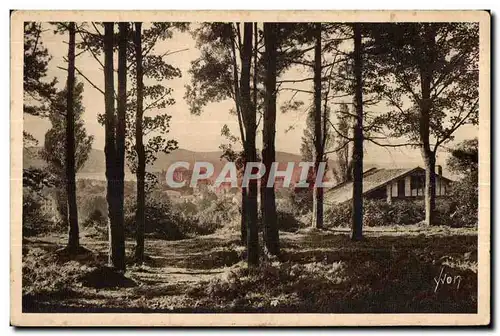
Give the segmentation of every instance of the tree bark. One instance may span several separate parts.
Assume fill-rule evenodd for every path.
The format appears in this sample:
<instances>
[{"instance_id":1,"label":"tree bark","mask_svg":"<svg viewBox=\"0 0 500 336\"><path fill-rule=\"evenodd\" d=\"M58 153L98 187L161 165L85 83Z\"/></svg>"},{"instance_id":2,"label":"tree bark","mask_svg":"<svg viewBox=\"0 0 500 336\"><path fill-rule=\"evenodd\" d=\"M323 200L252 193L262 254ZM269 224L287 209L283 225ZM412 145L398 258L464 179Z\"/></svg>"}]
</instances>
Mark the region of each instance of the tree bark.
<instances>
[{"instance_id":1,"label":"tree bark","mask_svg":"<svg viewBox=\"0 0 500 336\"><path fill-rule=\"evenodd\" d=\"M435 163L436 160L435 155L432 151L431 153L424 153L424 159L426 171L425 176L425 192L424 190L425 198L425 221L426 225L431 225L435 224L435 220L436 204L435 200L436 198L436 186Z\"/></svg>"},{"instance_id":2,"label":"tree bark","mask_svg":"<svg viewBox=\"0 0 500 336\"><path fill-rule=\"evenodd\" d=\"M241 75L240 79L241 97L241 106L242 112L245 116L246 141L245 152L245 162L256 162L257 158L256 145L255 141L256 135L256 118L255 109L252 107L250 87L250 72L251 68L253 27L252 23L246 22L244 24L243 44L241 54ZM259 262L258 219L257 196L257 180L251 179L247 191L246 213L245 214L247 220L246 224L247 228L247 261L249 266L258 266Z\"/></svg>"},{"instance_id":3,"label":"tree bark","mask_svg":"<svg viewBox=\"0 0 500 336\"><path fill-rule=\"evenodd\" d=\"M124 223L124 183L125 149L126 124L127 80L127 54L128 32L128 23L124 22L119 22L119 29L118 54L118 91L116 137L116 198L117 207L116 216L116 240L115 240L117 252L116 261L116 268L120 270L125 270L125 246Z\"/></svg>"},{"instance_id":4,"label":"tree bark","mask_svg":"<svg viewBox=\"0 0 500 336\"><path fill-rule=\"evenodd\" d=\"M273 255L279 255L279 233L277 219L275 193L274 186L268 188L267 185L272 164L275 160L276 153L275 149L276 105L276 78L277 74L276 70L277 46L277 27L275 23L264 23L265 61L266 66L265 75L265 98L263 132L263 141L262 158L266 171L261 183L261 194L264 240L268 252Z\"/></svg>"},{"instance_id":5,"label":"tree bark","mask_svg":"<svg viewBox=\"0 0 500 336\"><path fill-rule=\"evenodd\" d=\"M233 75L234 97L236 109L238 120L238 124L240 132L240 136L242 145L245 149L246 143L246 138L244 128L244 123L245 117L242 113L241 108L241 96L239 88L238 69L236 57L236 43L234 35L234 29L231 23L231 45L232 57ZM240 237L242 245L245 245L247 240L247 228L246 223L247 219L246 217L247 192L246 188L241 188L241 208L240 227L241 235Z\"/></svg>"},{"instance_id":6,"label":"tree bark","mask_svg":"<svg viewBox=\"0 0 500 336\"><path fill-rule=\"evenodd\" d=\"M106 21L105 25L104 47L105 61L104 65L105 87L105 134L106 138L105 143L107 190L110 244L109 262L115 269L125 271L125 250L123 224L123 191L120 195L120 189L123 190L123 178L120 173L125 168L120 168L120 156L118 153L118 133L124 137L124 125L121 126L115 113L113 53L114 43L114 23ZM124 89L123 85L120 81L123 81L123 50L121 50L119 57L119 72L118 77L119 81L119 94L118 107L123 110L124 106L123 101ZM122 32L120 30L120 49L122 49L124 44Z\"/></svg>"},{"instance_id":7,"label":"tree bark","mask_svg":"<svg viewBox=\"0 0 500 336\"><path fill-rule=\"evenodd\" d=\"M316 186L315 183L319 165L324 159L322 138L323 140L322 129L322 110L321 106L322 96L322 78L321 55L322 51L321 42L321 23L315 23L315 34L314 63L314 149L315 147L314 156L314 172L313 176L314 180L313 195L313 205L312 226L320 230L323 226L323 188Z\"/></svg>"},{"instance_id":8,"label":"tree bark","mask_svg":"<svg viewBox=\"0 0 500 336\"><path fill-rule=\"evenodd\" d=\"M435 183L435 160L436 162L435 152L431 149L430 138L430 132L431 96L431 86L433 74L432 69L434 61L433 53L435 41L435 33L431 27L424 29L423 42L420 49L423 51L422 60L420 63L421 85L422 98L419 110L420 114L419 133L421 144L421 150L425 165L426 170L425 181L425 224L430 225L435 224L435 200L436 196Z\"/></svg>"},{"instance_id":9,"label":"tree bark","mask_svg":"<svg viewBox=\"0 0 500 336\"><path fill-rule=\"evenodd\" d=\"M145 151L143 141L143 75L142 52L142 22L135 22L135 44L136 66L137 103L135 127L135 138L136 143L135 148L138 159L138 163L136 172L137 184L137 198L136 221L136 239L135 260L137 264L142 264L144 260L144 241L145 219L145 172L146 164Z\"/></svg>"},{"instance_id":10,"label":"tree bark","mask_svg":"<svg viewBox=\"0 0 500 336\"><path fill-rule=\"evenodd\" d=\"M247 188L243 187L242 186L241 193L241 219L240 223L241 237L241 241L242 245L246 245L247 241L247 203L248 199L247 194Z\"/></svg>"},{"instance_id":11,"label":"tree bark","mask_svg":"<svg viewBox=\"0 0 500 336\"><path fill-rule=\"evenodd\" d=\"M74 109L74 96L75 74L75 39L76 31L74 22L70 22L69 27L68 67L67 88L67 102L66 125L66 190L67 198L69 227L68 244L68 250L75 253L78 251L79 243L79 234L78 215L76 197L75 161L75 139L74 128L75 124Z\"/></svg>"},{"instance_id":12,"label":"tree bark","mask_svg":"<svg viewBox=\"0 0 500 336\"><path fill-rule=\"evenodd\" d=\"M115 117L114 86L113 46L114 44L114 22L104 22L104 41L103 45L104 55L104 74L105 96L105 152L106 168L107 190L106 197L108 205L109 243L109 264L115 266L118 252L115 244L116 234L115 230L116 224L116 189L115 185L116 177L115 159L116 155L115 132Z\"/></svg>"},{"instance_id":13,"label":"tree bark","mask_svg":"<svg viewBox=\"0 0 500 336\"><path fill-rule=\"evenodd\" d=\"M354 61L355 93L356 120L354 128L353 168L353 187L351 229L351 240L362 240L363 212L363 135L363 99L362 95L363 91L362 72L362 54L361 33L360 24L354 23Z\"/></svg>"}]
</instances>

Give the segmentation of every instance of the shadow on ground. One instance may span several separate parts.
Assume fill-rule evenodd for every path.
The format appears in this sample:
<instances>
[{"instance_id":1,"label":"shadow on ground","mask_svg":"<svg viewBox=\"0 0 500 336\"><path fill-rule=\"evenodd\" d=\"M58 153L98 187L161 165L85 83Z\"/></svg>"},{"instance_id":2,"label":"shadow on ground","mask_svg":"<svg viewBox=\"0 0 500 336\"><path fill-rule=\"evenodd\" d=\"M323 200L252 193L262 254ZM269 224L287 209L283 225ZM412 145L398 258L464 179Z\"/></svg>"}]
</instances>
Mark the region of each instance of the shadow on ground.
<instances>
[{"instance_id":1,"label":"shadow on ground","mask_svg":"<svg viewBox=\"0 0 500 336\"><path fill-rule=\"evenodd\" d=\"M343 313L380 312L408 313L413 312L472 313L477 311L477 234L473 231L428 229L406 234L387 230L366 233L366 240L352 243L345 232L305 232L280 234L282 254L279 261L265 262L259 270L248 269L243 261L244 249L238 245L237 234L218 234L177 241L148 240L146 250L148 255L147 262L142 267L130 266L125 274L117 274L104 266L107 261L107 242L84 239L81 243L92 252L84 258L73 260L57 258L55 251L64 244L64 236L51 236L26 239L23 244L23 312L278 312L336 312ZM128 254L132 253L133 241L126 244Z\"/></svg>"}]
</instances>

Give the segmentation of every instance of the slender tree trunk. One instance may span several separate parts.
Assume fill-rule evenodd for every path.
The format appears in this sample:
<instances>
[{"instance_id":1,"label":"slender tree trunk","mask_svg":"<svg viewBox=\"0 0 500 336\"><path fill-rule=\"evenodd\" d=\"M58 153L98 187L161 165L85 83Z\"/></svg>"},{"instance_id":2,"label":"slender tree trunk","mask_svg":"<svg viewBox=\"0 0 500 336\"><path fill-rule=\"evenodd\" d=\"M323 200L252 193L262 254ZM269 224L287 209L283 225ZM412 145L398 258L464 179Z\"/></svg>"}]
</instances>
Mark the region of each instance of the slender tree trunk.
<instances>
[{"instance_id":1,"label":"slender tree trunk","mask_svg":"<svg viewBox=\"0 0 500 336\"><path fill-rule=\"evenodd\" d=\"M63 225L68 228L69 228L68 212L68 200L66 196L67 195L66 190L66 185L65 180L66 178L64 176L64 186L56 188L55 196L56 200L56 205L59 216L62 221L62 225Z\"/></svg>"},{"instance_id":2,"label":"slender tree trunk","mask_svg":"<svg viewBox=\"0 0 500 336\"><path fill-rule=\"evenodd\" d=\"M105 70L105 107L106 113L105 132L106 138L105 147L108 209L110 226L110 256L109 260L111 265L118 270L125 270L125 251L123 221L123 173L124 154L119 156L118 149L118 134L123 140L123 150L124 148L124 126L120 120L124 115L124 103L123 99L126 87L123 86L123 58L124 54L123 47L126 46L126 38L120 30L120 47L119 64L119 93L118 108L123 116L115 117L114 98L114 79L113 58L114 36L114 24L106 21L105 26L104 46L105 62L104 66Z\"/></svg>"},{"instance_id":3,"label":"slender tree trunk","mask_svg":"<svg viewBox=\"0 0 500 336\"><path fill-rule=\"evenodd\" d=\"M106 197L108 205L109 243L109 265L117 266L117 262L116 237L116 188L115 184L116 178L115 157L116 159L115 128L115 117L114 86L113 46L114 47L114 22L104 22L104 42L103 46L104 54L104 74L105 96L105 154L106 168L107 190Z\"/></svg>"},{"instance_id":4,"label":"slender tree trunk","mask_svg":"<svg viewBox=\"0 0 500 336\"><path fill-rule=\"evenodd\" d=\"M244 123L245 117L242 113L241 108L241 96L239 88L238 69L236 58L237 59L234 33L234 29L231 23L231 42L232 58L233 74L234 98L235 102L241 141L243 147L245 148L246 144L246 140L244 128ZM246 224L247 218L246 219L247 207L247 192L246 188L241 188L241 214L240 221L241 241L242 245L245 245L247 241L247 228Z\"/></svg>"},{"instance_id":5,"label":"slender tree trunk","mask_svg":"<svg viewBox=\"0 0 500 336\"><path fill-rule=\"evenodd\" d=\"M143 75L142 52L142 22L135 22L135 43L136 65L137 99L136 121L135 137L136 145L135 149L137 153L138 163L136 172L137 184L137 198L136 221L136 239L135 260L137 264L142 264L144 260L144 241L145 219L145 172L146 164L145 151L143 141Z\"/></svg>"},{"instance_id":6,"label":"slender tree trunk","mask_svg":"<svg viewBox=\"0 0 500 336\"><path fill-rule=\"evenodd\" d=\"M431 225L435 224L435 220L436 204L435 200L436 198L436 187L435 162L436 160L434 152L424 153L424 159L426 171L425 176L425 192L424 190L425 198L425 222L427 225Z\"/></svg>"},{"instance_id":7,"label":"slender tree trunk","mask_svg":"<svg viewBox=\"0 0 500 336\"><path fill-rule=\"evenodd\" d=\"M255 144L256 132L256 120L255 109L252 107L250 87L250 72L251 68L253 27L251 23L246 22L244 25L244 33L243 44L241 54L241 76L240 80L241 96L241 106L242 112L245 116L246 139L245 154L245 162L257 162L256 142ZM249 266L258 266L259 262L258 220L257 194L258 192L257 185L257 181L252 179L247 190L246 214L247 224L247 260Z\"/></svg>"},{"instance_id":8,"label":"slender tree trunk","mask_svg":"<svg viewBox=\"0 0 500 336\"><path fill-rule=\"evenodd\" d=\"M264 111L262 160L266 170L264 177L261 182L261 200L263 209L264 239L268 252L273 255L279 255L279 235L277 219L275 195L275 191L274 187L267 187L267 184L272 164L275 160L276 155L275 150L276 104L276 79L277 73L276 69L277 47L277 27L275 23L264 23L265 57L266 70L265 73L265 102Z\"/></svg>"},{"instance_id":9,"label":"slender tree trunk","mask_svg":"<svg viewBox=\"0 0 500 336\"><path fill-rule=\"evenodd\" d=\"M247 211L248 213L247 206L248 199L247 194L247 188L243 187L242 186L241 193L241 220L240 224L241 236L241 241L242 245L246 245L247 241Z\"/></svg>"},{"instance_id":10,"label":"slender tree trunk","mask_svg":"<svg viewBox=\"0 0 500 336\"><path fill-rule=\"evenodd\" d=\"M322 89L321 58L322 54L321 41L321 23L315 23L315 37L316 39L314 53L314 145L315 149L314 154L314 172L313 176L315 182L319 165L324 160L322 138L323 140L322 129L322 111L321 104L322 98L321 93ZM313 190L313 207L312 226L320 230L323 226L323 189L314 185Z\"/></svg>"},{"instance_id":11,"label":"slender tree trunk","mask_svg":"<svg viewBox=\"0 0 500 336\"><path fill-rule=\"evenodd\" d=\"M66 190L68 205L69 233L68 238L68 250L77 253L79 245L79 231L76 195L75 166L75 139L74 128L75 124L74 109L74 96L75 74L75 23L70 21L69 26L68 68L67 87L67 102L66 125Z\"/></svg>"},{"instance_id":12,"label":"slender tree trunk","mask_svg":"<svg viewBox=\"0 0 500 336\"><path fill-rule=\"evenodd\" d=\"M116 215L116 241L115 239L117 254L116 263L115 267L120 270L125 270L125 246L124 223L124 183L125 149L126 124L127 80L127 66L126 62L127 54L128 32L128 23L124 22L119 22L118 60L118 91L116 137L116 189L117 204Z\"/></svg>"},{"instance_id":13,"label":"slender tree trunk","mask_svg":"<svg viewBox=\"0 0 500 336\"><path fill-rule=\"evenodd\" d=\"M363 101L362 92L363 88L362 75L362 49L360 24L354 23L354 66L355 88L355 96L356 118L354 129L353 167L353 186L352 209L351 240L361 240L363 235L362 233L363 219L363 132Z\"/></svg>"},{"instance_id":14,"label":"slender tree trunk","mask_svg":"<svg viewBox=\"0 0 500 336\"><path fill-rule=\"evenodd\" d=\"M431 96L432 68L434 61L433 53L435 41L435 33L432 28L428 28L424 32L422 47L423 55L420 69L421 77L421 84L422 100L420 104L420 117L419 132L421 144L421 150L425 165L426 170L425 185L425 221L427 225L431 225L435 223L435 200L436 196L435 183L435 154L431 148L430 139L430 126Z\"/></svg>"}]
</instances>

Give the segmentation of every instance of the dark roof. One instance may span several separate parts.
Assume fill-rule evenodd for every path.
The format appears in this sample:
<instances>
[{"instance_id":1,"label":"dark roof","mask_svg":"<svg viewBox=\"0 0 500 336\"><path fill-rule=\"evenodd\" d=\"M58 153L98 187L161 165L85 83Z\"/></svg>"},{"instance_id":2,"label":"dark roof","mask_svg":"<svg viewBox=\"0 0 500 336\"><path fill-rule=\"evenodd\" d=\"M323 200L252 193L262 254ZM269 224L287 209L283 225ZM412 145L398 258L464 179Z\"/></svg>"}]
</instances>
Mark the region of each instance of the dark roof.
<instances>
[{"instance_id":1,"label":"dark roof","mask_svg":"<svg viewBox=\"0 0 500 336\"><path fill-rule=\"evenodd\" d=\"M398 178L400 178L416 170L426 171L420 167L415 167L413 168L403 168L393 169L373 168L365 171L363 175L363 195L373 190L384 186L388 183ZM325 202L330 203L341 203L350 200L352 197L352 192L353 182L348 182L342 183L325 192ZM443 179L450 181L450 180L442 176Z\"/></svg>"}]
</instances>

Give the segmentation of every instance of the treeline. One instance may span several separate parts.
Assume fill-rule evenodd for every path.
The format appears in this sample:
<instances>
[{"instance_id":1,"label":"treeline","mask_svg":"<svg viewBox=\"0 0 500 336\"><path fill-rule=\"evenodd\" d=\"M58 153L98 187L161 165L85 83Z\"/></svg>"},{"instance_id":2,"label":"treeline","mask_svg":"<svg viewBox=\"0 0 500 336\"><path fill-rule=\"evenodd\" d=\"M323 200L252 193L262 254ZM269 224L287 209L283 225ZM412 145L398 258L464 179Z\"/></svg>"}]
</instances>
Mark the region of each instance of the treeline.
<instances>
[{"instance_id":1,"label":"treeline","mask_svg":"<svg viewBox=\"0 0 500 336\"><path fill-rule=\"evenodd\" d=\"M478 25L473 23L284 23L266 22L222 23L200 23L190 28L201 54L190 66L191 83L186 86L185 98L193 114L200 114L209 103L230 99L234 102L233 114L237 118L239 134L234 135L226 125L221 132L230 142L221 146L226 159L237 162L239 169L253 169L243 163L262 161L268 173L275 158L277 111L305 110L308 118L308 150L313 163L309 182L313 184L332 153L342 158L337 174L341 180L353 180L351 238L359 241L363 236L363 156L367 142L386 147L412 146L420 149L426 167L425 207L427 225L435 223L435 164L438 150L453 138L455 131L465 124L477 124L478 104ZM75 101L76 73L104 96L105 113L98 118L105 130L107 195L110 241L110 263L119 270L125 270L124 201L124 165L128 164L137 177L136 244L134 257L137 264L144 261L144 229L145 197L149 184L154 182L154 176L146 172L146 165L154 161L157 151L169 152L177 147L177 141L167 139L170 116L164 113L153 117L144 116L147 110L165 108L175 103L171 96L172 89L165 86L164 81L181 75L180 70L164 61L166 54L158 55L151 53L157 43L171 38L174 32L190 29L186 23L153 23L145 30L140 22L70 23L54 23L58 33L68 35L68 42L65 126L65 183L69 233L67 250L75 254L79 248L78 218L75 191L76 162L75 157ZM280 255L275 189L266 187L269 176L267 172L261 181L260 200L257 180L250 180L248 188L242 188L241 240L247 247L247 261L250 266L257 266L260 260L259 223L263 229L264 249L270 255ZM56 94L55 81L42 85L40 79L46 76L49 55L45 47L38 43L42 28L39 23L25 23L25 92L39 102L34 106L25 105L25 112L37 115L50 114L50 104ZM78 56L83 53L90 54L103 69L104 88L100 88L78 69ZM313 188L313 213L311 225L319 230L323 227L323 188ZM289 78L290 69L299 69L305 78ZM259 130L263 133L260 154L256 140ZM291 98L279 103L280 94ZM117 53L118 67L116 72L113 60ZM144 78L157 83L145 86ZM118 78L115 90L115 72ZM145 137L152 132L157 135Z\"/></svg>"},{"instance_id":2,"label":"treeline","mask_svg":"<svg viewBox=\"0 0 500 336\"><path fill-rule=\"evenodd\" d=\"M353 240L362 240L363 214L363 156L365 142L385 147L412 147L421 149L426 171L425 207L427 225L435 224L436 207L435 172L436 155L442 145L452 140L456 130L466 124L477 124L478 104L478 60L479 54L478 25L471 23L396 23L386 24L350 23L235 23L203 23L194 32L201 55L190 68L191 80L185 96L193 113L199 114L207 104L225 99L233 99L239 127L239 135L231 134L227 126L221 131L231 143L221 146L227 159L254 162L257 158L255 147L256 130L262 120L262 161L268 172L275 157L275 145L277 98L281 93L292 92L291 98L280 106L282 111L299 110L305 103L295 97L309 95L310 104L306 109L308 121L303 148L314 163L309 181L314 183L320 164L328 161L328 155L336 153L341 165L336 169L340 180L353 180L351 235ZM248 264L258 264L257 186L255 181L242 191L243 209L241 219L241 237L248 247ZM262 223L265 249L272 254L279 254L279 246L274 189L265 187L269 175L265 175L261 185L261 201ZM313 188L312 227L323 228L323 188ZM292 67L301 69L307 76L302 78L290 78L286 74ZM232 144L238 141L243 149L240 154ZM397 143L389 139L400 139Z\"/></svg>"},{"instance_id":3,"label":"treeline","mask_svg":"<svg viewBox=\"0 0 500 336\"><path fill-rule=\"evenodd\" d=\"M157 183L156 176L146 172L146 165L154 162L159 151L167 153L177 148L177 141L167 138L171 115L158 113L154 116L145 115L146 110L163 109L176 103L171 96L172 89L164 86L161 82L181 75L180 70L165 62L165 55L157 55L152 52L158 42L171 38L174 30L184 31L189 25L182 23L153 23L146 29L142 30L142 23L114 22L77 24L73 22L50 24L56 34L68 35L68 54L65 58L67 75L65 90L59 92L56 87L57 79L45 84L41 79L46 77L50 55L41 38L44 28L41 23L25 23L24 60L24 83L25 101L24 112L33 115L50 118L53 127L47 134L42 156L55 171L65 170L65 175L57 174L56 181L49 181L43 171L32 169L24 170L23 184L38 192L44 184L58 187L65 185L65 191L61 198L64 206L58 207L69 228L66 251L70 254L81 253L75 179L76 171L82 167L88 156L93 138L87 136L80 117L84 110L82 100L83 85L76 82L75 72L85 81L102 94L104 99L105 113L98 116L98 120L104 127L108 214L110 245L109 260L111 265L118 270L126 270L124 222L124 173L125 163L137 175L136 228L136 246L133 259L140 264L144 259L145 194ZM103 70L104 88L98 86L78 68L78 57L84 53L90 55ZM24 133L25 147L37 141L30 134ZM117 53L118 69L114 70L114 58ZM59 130L61 124L65 127L64 137ZM67 98L61 103L61 96L64 92ZM154 84L144 85L144 78ZM115 89L115 72L117 72L117 88ZM64 155L59 151L64 148Z\"/></svg>"}]
</instances>

